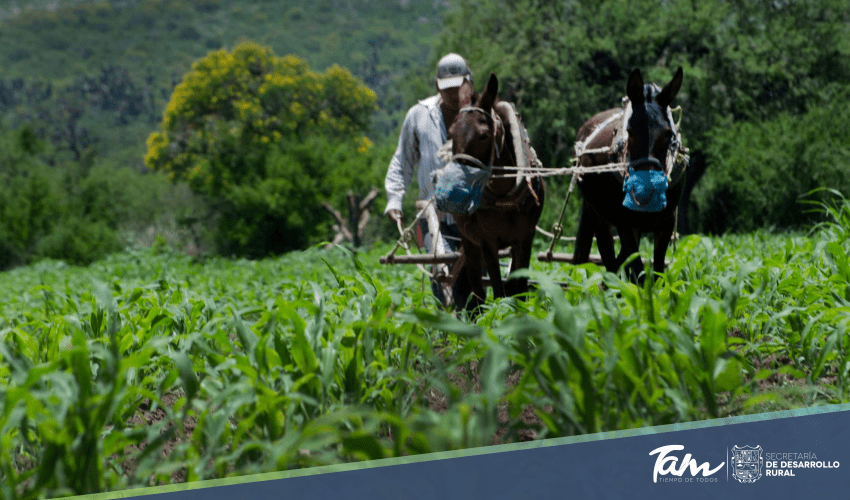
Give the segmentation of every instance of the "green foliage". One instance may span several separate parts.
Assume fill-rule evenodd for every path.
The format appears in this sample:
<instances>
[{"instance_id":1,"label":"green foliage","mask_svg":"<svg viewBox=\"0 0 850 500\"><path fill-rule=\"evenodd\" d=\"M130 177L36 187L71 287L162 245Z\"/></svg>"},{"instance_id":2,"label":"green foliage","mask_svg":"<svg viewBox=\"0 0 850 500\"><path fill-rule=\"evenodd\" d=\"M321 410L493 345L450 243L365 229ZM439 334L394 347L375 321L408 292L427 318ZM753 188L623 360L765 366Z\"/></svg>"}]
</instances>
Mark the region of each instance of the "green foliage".
<instances>
[{"instance_id":1,"label":"green foliage","mask_svg":"<svg viewBox=\"0 0 850 500\"><path fill-rule=\"evenodd\" d=\"M725 215L708 220L706 229L719 233L727 230L746 232L762 227L801 228L811 224L813 218L800 201L808 192L816 188L825 186L850 194L850 173L847 168L850 151L850 114L845 103L850 95L846 89L820 105L811 105L806 113L795 116L785 112L772 120L760 123L744 122L725 128L717 128L710 136L711 175L699 186L696 195L701 213L713 214L720 213Z\"/></svg>"},{"instance_id":2,"label":"green foliage","mask_svg":"<svg viewBox=\"0 0 850 500\"><path fill-rule=\"evenodd\" d=\"M667 82L677 66L683 65L686 77L678 100L684 109L683 128L693 147L702 148L704 136L719 119L751 120L770 117L782 111L797 113L805 110L808 99L849 82L850 71L844 59L849 48L846 31L847 1L815 2L744 2L721 0L698 2L687 0L671 2L610 0L591 4L580 2L461 2L447 19L438 52L457 50L467 55L480 75L494 71L503 76L504 94L518 103L545 160L559 164L569 157L577 128L594 113L617 105L624 92L626 79L632 68L642 68L648 81ZM474 43L484 35L495 37L490 44Z\"/></svg>"},{"instance_id":3,"label":"green foliage","mask_svg":"<svg viewBox=\"0 0 850 500\"><path fill-rule=\"evenodd\" d=\"M696 231L742 230L738 209L723 206L724 192L714 188L729 181L726 171L761 171L757 165L727 164L727 148L743 149L725 133L731 128L758 138L763 124L801 119L850 83L847 0L786 2L722 0L657 2L653 0L586 2L475 1L439 2L271 0L249 3L240 0L96 2L35 0L26 3L18 15L7 8L2 14L0 61L4 71L0 86L0 115L14 127L29 124L52 149L41 153L60 163L93 154L115 165L139 165L145 152L144 142L183 75L210 50L230 49L243 39L253 40L281 54L294 54L316 70L342 64L376 93L377 109L371 113L371 128L363 131L376 144L392 141L406 110L418 99L433 93L433 65L443 53L456 50L470 59L479 87L491 69L499 74L504 97L517 103L544 166L563 167L571 155L575 130L593 113L619 104L630 69L640 67L649 81L665 82L679 64L685 68L684 86L676 102L683 106L685 142L693 150L693 178L702 184L691 203L700 213L685 218ZM555 220L567 178L554 178L542 225L547 228ZM759 225L772 226L774 216L795 225L798 218L764 211ZM568 235L577 220L578 195L564 222ZM763 155L780 164L789 164L796 156ZM831 175L819 175L818 185L826 185ZM777 196L790 199L802 190ZM332 191L334 200L347 188Z\"/></svg>"},{"instance_id":4,"label":"green foliage","mask_svg":"<svg viewBox=\"0 0 850 500\"><path fill-rule=\"evenodd\" d=\"M323 70L337 64L345 66L377 93L379 106L373 113L375 128L369 135L376 142L399 125L408 106L421 95L409 88L413 80L431 82L433 68L421 75L419 62L428 57L433 39L438 34L445 5L421 2L310 0L271 0L260 2L222 0L213 2L147 0L94 2L75 0L44 2L38 0L15 6L23 11L17 14L0 6L0 64L4 68L0 86L21 83L26 89L39 83L53 86L53 94L44 96L44 110L61 110L60 91L79 79L98 80L110 67L125 71L135 90L143 93L144 104L142 114L122 114L128 122L113 125L118 110L103 110L94 102L86 104L83 119L92 138L116 137L116 142L100 153L112 160L131 155L135 163L145 152L144 139L151 133L150 126L159 119L174 87L191 68L192 63L213 50L232 47L247 39L270 47L278 54L294 54L310 63L311 68ZM18 114L7 107L8 101L0 96L0 115ZM55 128L55 120L36 118L40 122ZM122 93L121 97L132 97L133 93ZM288 11L301 12L293 17ZM136 130L141 122L145 130Z\"/></svg>"},{"instance_id":5,"label":"green foliage","mask_svg":"<svg viewBox=\"0 0 850 500\"><path fill-rule=\"evenodd\" d=\"M66 215L57 221L51 232L39 241L36 250L37 256L63 260L73 264L84 265L102 258L110 253L122 250L122 245L117 231L109 226L105 221L72 215Z\"/></svg>"},{"instance_id":6,"label":"green foliage","mask_svg":"<svg viewBox=\"0 0 850 500\"><path fill-rule=\"evenodd\" d=\"M194 64L193 69L176 88L166 109L160 131L152 134L148 141L147 165L176 179L185 180L197 191L216 196L232 186L264 178L264 157L274 146L284 147L314 135L322 135L354 140L365 129L374 106L375 94L352 77L349 72L337 66L330 67L323 75L310 71L305 62L293 56L276 57L269 48L245 42L230 52L222 49L211 53ZM368 148L368 140L361 136L364 150Z\"/></svg>"},{"instance_id":7,"label":"green foliage","mask_svg":"<svg viewBox=\"0 0 850 500\"><path fill-rule=\"evenodd\" d=\"M231 52L219 50L198 61L175 91L165 113L160 131L150 135L146 163L150 168L167 174L171 179L187 181L193 190L208 197L217 205L219 250L227 254L260 256L304 247L311 238L325 237L320 202L334 195L340 183L334 179L338 171L350 179L347 170L362 168L361 163L367 163L372 143L363 135L374 107L375 94L337 65L320 74L311 71L305 62L293 56L276 57L269 48L244 42Z\"/></svg>"},{"instance_id":8,"label":"green foliage","mask_svg":"<svg viewBox=\"0 0 850 500\"><path fill-rule=\"evenodd\" d=\"M99 67L95 74L77 75L73 78L54 82L48 79L22 78L0 79L0 116L12 127L29 127L51 147L42 153L53 163L69 159L78 162L88 155L107 152L106 157L119 158L129 150L138 150L145 137L140 132L140 126L147 130L156 120L156 100L152 87L152 74L145 75L144 83L133 78L127 68L108 64Z\"/></svg>"},{"instance_id":9,"label":"green foliage","mask_svg":"<svg viewBox=\"0 0 850 500\"><path fill-rule=\"evenodd\" d=\"M27 264L46 257L83 265L104 257L108 254L123 249L127 236L162 225L163 220L173 218L187 207L174 207L169 201L173 198L184 204L187 200L177 197L179 190L170 185L164 176L141 174L129 168L118 168L114 165L88 157L83 162L49 166L41 157L45 147L30 128L0 134L0 161L3 165L0 187L0 270Z\"/></svg>"},{"instance_id":10,"label":"green foliage","mask_svg":"<svg viewBox=\"0 0 850 500\"><path fill-rule=\"evenodd\" d=\"M0 176L0 235L0 269L29 262L40 239L49 233L57 218L61 213L61 200L58 186L48 167L36 158L35 154L40 148L32 131L28 129L24 129L17 133L3 133L0 145L0 162L3 166Z\"/></svg>"},{"instance_id":11,"label":"green foliage","mask_svg":"<svg viewBox=\"0 0 850 500\"><path fill-rule=\"evenodd\" d=\"M18 288L4 288L4 303L1 381L4 449L17 451L0 458L5 497L16 497L11 487L26 495L93 492L148 485L149 478L165 483L174 469L183 469L188 480L225 476L231 463L238 463L240 473L340 461L325 447L340 434L354 451L365 441L352 430L363 431L356 407L365 403L379 412L405 412L419 387L395 376L404 366L412 345L410 328L386 322L386 314L401 302L409 306L412 299L382 286L366 274L349 276L325 265L324 257L343 267L347 260L314 252L266 263L214 261L205 268L202 289L195 289L197 268L186 257L167 252L159 254L125 254L91 267L91 272L108 280L90 287L90 272L43 263L34 275L18 272L6 275ZM164 418L149 427L138 427L134 413L161 408ZM32 300L42 312L35 318L25 311ZM134 461L133 474L125 476L121 466ZM46 373L45 377L29 377L32 369ZM166 462L161 459L166 447L173 448ZM409 287L416 283L409 277L402 279ZM28 291L15 298L11 290ZM187 418L197 425L183 428ZM186 469L177 464L198 463ZM341 411L353 403L355 411Z\"/></svg>"},{"instance_id":12,"label":"green foliage","mask_svg":"<svg viewBox=\"0 0 850 500\"><path fill-rule=\"evenodd\" d=\"M278 148L272 149L265 160L266 177L255 179L251 182L233 186L224 195L221 218L226 227L219 233L218 247L224 255L232 254L260 256L266 253L306 247L310 236L320 234L318 226L323 222L323 214L317 208L320 202L320 180L324 178L326 167L322 151L314 147L322 141L313 140L292 146L285 154Z\"/></svg>"}]
</instances>

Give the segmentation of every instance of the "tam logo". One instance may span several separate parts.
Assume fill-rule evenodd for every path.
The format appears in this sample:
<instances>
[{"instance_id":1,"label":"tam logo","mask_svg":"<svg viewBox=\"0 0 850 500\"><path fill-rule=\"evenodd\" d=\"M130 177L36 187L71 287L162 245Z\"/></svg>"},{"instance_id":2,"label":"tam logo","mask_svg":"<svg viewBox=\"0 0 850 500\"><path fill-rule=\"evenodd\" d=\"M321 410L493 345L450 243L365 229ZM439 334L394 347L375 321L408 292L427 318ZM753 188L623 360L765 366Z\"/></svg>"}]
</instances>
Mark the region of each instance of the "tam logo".
<instances>
[{"instance_id":1,"label":"tam logo","mask_svg":"<svg viewBox=\"0 0 850 500\"><path fill-rule=\"evenodd\" d=\"M670 452L683 450L685 446L677 445L668 445L657 448L649 453L649 456L658 454L653 471L653 482L657 482L658 474L664 476L668 474L679 477L683 475L686 470L690 469L690 475L695 477L697 473L702 472L702 476L706 477L714 474L724 466L725 462L712 469L707 461L700 465L692 457L690 453L686 454L682 460L681 465L677 468L679 458L675 456L667 456Z\"/></svg>"}]
</instances>

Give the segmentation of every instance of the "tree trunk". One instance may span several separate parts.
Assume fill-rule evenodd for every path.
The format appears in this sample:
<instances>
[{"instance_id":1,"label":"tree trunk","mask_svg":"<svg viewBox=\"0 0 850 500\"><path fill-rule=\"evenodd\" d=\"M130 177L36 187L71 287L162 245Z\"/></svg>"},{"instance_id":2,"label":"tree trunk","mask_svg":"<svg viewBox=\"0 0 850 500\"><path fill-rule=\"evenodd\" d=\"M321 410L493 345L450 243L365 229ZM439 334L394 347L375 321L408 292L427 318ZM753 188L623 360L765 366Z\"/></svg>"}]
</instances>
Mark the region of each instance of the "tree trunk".
<instances>
[{"instance_id":1,"label":"tree trunk","mask_svg":"<svg viewBox=\"0 0 850 500\"><path fill-rule=\"evenodd\" d=\"M380 192L379 188L372 188L368 194L362 199L359 195L349 191L347 195L348 207L348 215L345 219L340 212L327 202L323 201L322 206L334 217L336 224L334 227L337 233L333 240L327 247L330 248L346 240L351 242L355 250L362 245L364 230L371 215L370 211L370 207L372 203L377 197Z\"/></svg>"}]
</instances>

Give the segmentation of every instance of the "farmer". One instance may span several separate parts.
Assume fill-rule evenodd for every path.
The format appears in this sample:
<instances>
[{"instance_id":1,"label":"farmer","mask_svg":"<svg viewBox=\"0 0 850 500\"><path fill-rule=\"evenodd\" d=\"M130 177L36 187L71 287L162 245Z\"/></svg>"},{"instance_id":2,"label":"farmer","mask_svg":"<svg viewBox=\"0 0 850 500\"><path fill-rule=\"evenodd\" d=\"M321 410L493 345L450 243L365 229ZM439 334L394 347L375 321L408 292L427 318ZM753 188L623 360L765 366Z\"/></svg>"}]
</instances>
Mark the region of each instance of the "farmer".
<instances>
[{"instance_id":1,"label":"farmer","mask_svg":"<svg viewBox=\"0 0 850 500\"><path fill-rule=\"evenodd\" d=\"M409 110L403 123L398 146L389 166L385 181L387 196L387 205L384 213L398 225L402 226L402 200L413 176L414 168L418 165L419 200L429 200L434 194L433 172L446 166L436 155L447 140L447 131L459 112L460 106L459 90L464 81L472 82L472 73L465 59L453 52L440 59L437 66L435 83L438 94L420 101ZM460 235L453 219L447 214L442 214L440 222L440 231L448 248L438 248L437 253L447 253L456 250L460 245ZM428 231L427 222L424 217L418 221L422 237L421 242L427 252L433 252L432 238ZM453 296L459 298L468 296L465 275L460 275L453 290ZM446 303L442 288L432 279L432 292L441 303Z\"/></svg>"}]
</instances>

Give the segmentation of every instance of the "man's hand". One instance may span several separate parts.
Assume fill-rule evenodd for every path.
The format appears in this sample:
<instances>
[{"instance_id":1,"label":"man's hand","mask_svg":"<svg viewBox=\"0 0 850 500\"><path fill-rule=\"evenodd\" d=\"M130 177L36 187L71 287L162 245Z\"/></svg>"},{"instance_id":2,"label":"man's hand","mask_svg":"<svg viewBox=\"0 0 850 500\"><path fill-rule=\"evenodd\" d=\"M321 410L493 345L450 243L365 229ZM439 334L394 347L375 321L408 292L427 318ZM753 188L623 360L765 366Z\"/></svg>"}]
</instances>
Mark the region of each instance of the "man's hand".
<instances>
[{"instance_id":1,"label":"man's hand","mask_svg":"<svg viewBox=\"0 0 850 500\"><path fill-rule=\"evenodd\" d=\"M402 218L402 214L401 210L396 209L392 209L387 212L387 217L391 220L395 222L401 222Z\"/></svg>"},{"instance_id":2,"label":"man's hand","mask_svg":"<svg viewBox=\"0 0 850 500\"><path fill-rule=\"evenodd\" d=\"M387 212L387 217L391 220L395 222L399 230L399 232L403 234L402 218L402 214L401 210L396 209L392 209Z\"/></svg>"}]
</instances>

